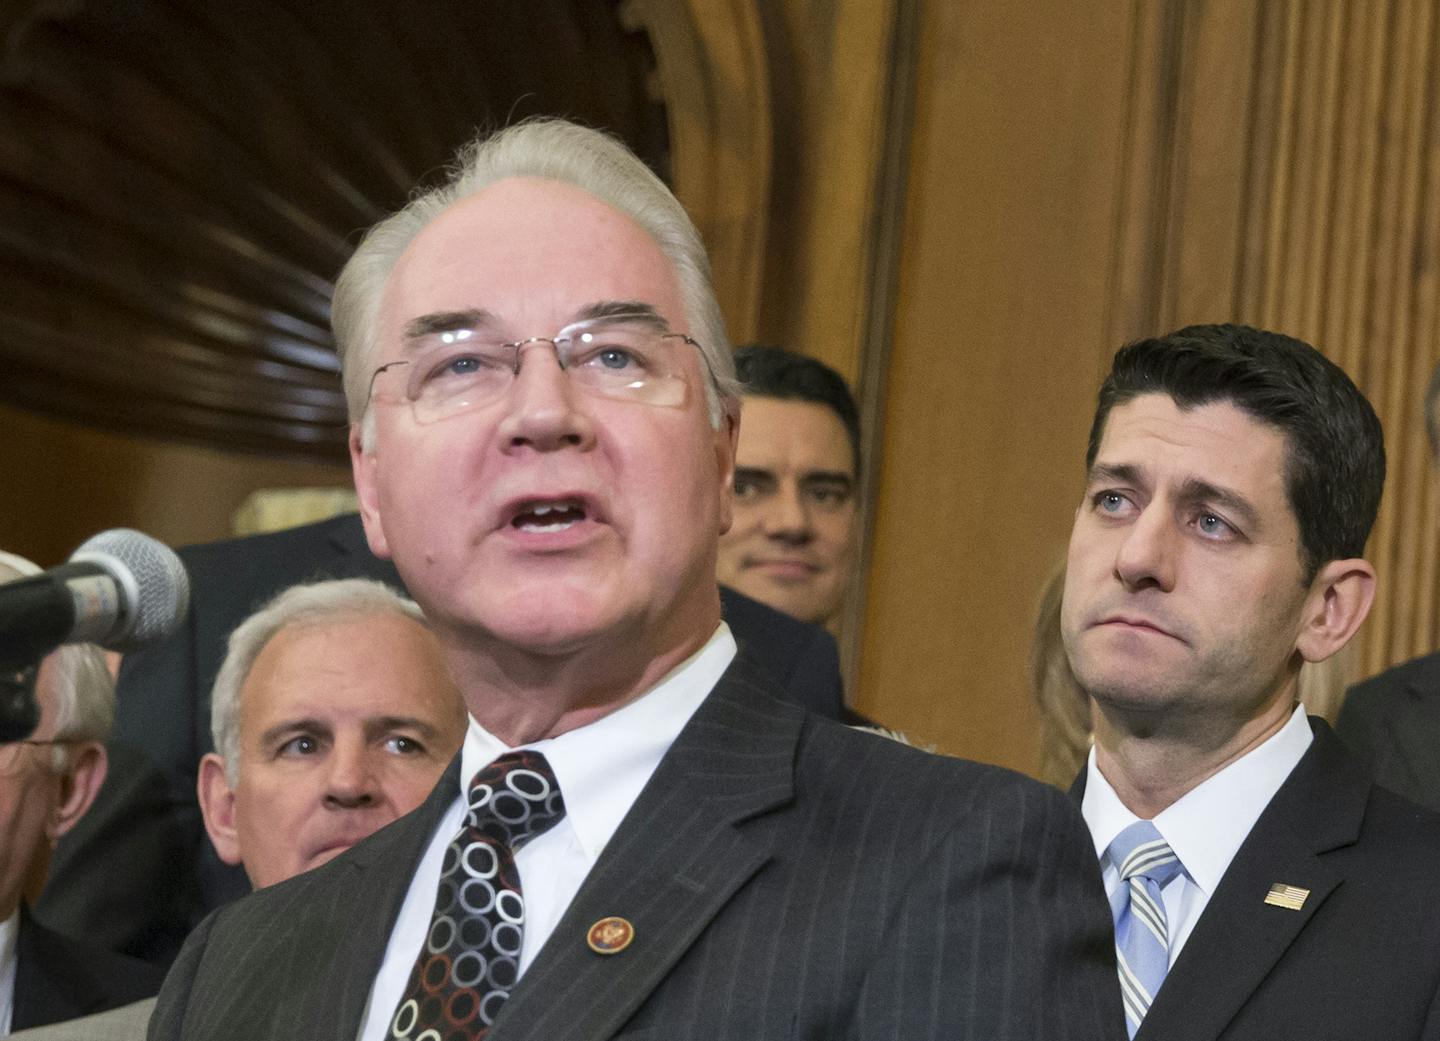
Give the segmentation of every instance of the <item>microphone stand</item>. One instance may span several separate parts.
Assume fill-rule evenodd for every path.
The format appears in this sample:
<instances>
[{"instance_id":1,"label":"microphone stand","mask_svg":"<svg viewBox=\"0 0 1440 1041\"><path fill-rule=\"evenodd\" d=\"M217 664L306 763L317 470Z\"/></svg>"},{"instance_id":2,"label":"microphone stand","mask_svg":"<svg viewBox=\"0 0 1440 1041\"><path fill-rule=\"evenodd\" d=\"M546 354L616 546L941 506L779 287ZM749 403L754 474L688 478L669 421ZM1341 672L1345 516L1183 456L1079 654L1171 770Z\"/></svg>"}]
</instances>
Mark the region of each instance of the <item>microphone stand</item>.
<instances>
[{"instance_id":1,"label":"microphone stand","mask_svg":"<svg viewBox=\"0 0 1440 1041\"><path fill-rule=\"evenodd\" d=\"M33 733L39 722L39 710L34 691L39 661L32 661L27 664L7 662L0 663L0 744L21 740Z\"/></svg>"},{"instance_id":2,"label":"microphone stand","mask_svg":"<svg viewBox=\"0 0 1440 1041\"><path fill-rule=\"evenodd\" d=\"M0 611L0 744L26 739L39 724L39 711L34 692L38 666L43 657L62 643L74 623L74 609L64 584L50 575L42 574L4 583L3 607Z\"/></svg>"}]
</instances>

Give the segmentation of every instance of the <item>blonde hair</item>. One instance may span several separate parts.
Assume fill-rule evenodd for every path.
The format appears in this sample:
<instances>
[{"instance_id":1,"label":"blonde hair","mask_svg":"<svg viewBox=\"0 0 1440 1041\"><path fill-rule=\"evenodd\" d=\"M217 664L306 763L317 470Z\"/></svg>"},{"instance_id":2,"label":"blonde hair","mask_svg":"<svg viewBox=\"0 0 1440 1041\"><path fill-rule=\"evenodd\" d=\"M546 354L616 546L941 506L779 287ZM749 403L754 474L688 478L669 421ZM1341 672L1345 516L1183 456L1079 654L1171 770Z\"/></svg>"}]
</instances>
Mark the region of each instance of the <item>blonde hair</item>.
<instances>
[{"instance_id":1,"label":"blonde hair","mask_svg":"<svg viewBox=\"0 0 1440 1041\"><path fill-rule=\"evenodd\" d=\"M1090 700L1071 670L1062 637L1061 616L1065 578L1063 563L1050 574L1043 586L1036 613L1028 669L1032 693L1040 709L1040 779L1054 785L1065 788L1075 779L1088 754L1092 732Z\"/></svg>"}]
</instances>

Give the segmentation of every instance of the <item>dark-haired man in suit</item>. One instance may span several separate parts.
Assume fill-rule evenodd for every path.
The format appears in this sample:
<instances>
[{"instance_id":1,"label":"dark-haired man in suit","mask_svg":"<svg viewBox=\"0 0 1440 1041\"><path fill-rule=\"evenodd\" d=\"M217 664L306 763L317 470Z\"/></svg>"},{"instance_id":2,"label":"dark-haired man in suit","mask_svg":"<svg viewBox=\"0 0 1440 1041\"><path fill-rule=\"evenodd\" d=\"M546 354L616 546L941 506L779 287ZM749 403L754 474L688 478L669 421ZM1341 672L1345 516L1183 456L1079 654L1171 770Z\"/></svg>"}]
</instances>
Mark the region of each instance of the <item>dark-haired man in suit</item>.
<instances>
[{"instance_id":1,"label":"dark-haired man in suit","mask_svg":"<svg viewBox=\"0 0 1440 1041\"><path fill-rule=\"evenodd\" d=\"M1415 1041L1440 1037L1440 818L1377 787L1323 723L1296 703L1301 662L1324 660L1345 645L1366 615L1373 596L1374 570L1361 556L1384 486L1384 454L1379 420L1347 375L1312 348L1292 338L1239 326L1196 326L1121 349L1100 392L1087 453L1088 482L1073 525L1061 625L1072 670L1095 704L1095 745L1077 786L1111 899L1127 1028L1138 1041L1352 1041L1357 1038Z\"/></svg>"},{"instance_id":2,"label":"dark-haired man in suit","mask_svg":"<svg viewBox=\"0 0 1440 1041\"><path fill-rule=\"evenodd\" d=\"M352 462L370 546L394 562L430 621L471 715L464 747L424 806L324 866L219 910L191 934L163 989L150 1035L157 1041L319 1036L343 1038L726 1039L809 1038L1106 1039L1120 1029L1108 919L1081 820L1062 795L1008 772L934 756L838 725L780 700L723 623L714 575L718 535L728 525L736 410L731 363L698 234L664 184L616 140L560 120L517 125L466 150L452 180L373 229L340 276L333 313L352 411Z\"/></svg>"}]
</instances>

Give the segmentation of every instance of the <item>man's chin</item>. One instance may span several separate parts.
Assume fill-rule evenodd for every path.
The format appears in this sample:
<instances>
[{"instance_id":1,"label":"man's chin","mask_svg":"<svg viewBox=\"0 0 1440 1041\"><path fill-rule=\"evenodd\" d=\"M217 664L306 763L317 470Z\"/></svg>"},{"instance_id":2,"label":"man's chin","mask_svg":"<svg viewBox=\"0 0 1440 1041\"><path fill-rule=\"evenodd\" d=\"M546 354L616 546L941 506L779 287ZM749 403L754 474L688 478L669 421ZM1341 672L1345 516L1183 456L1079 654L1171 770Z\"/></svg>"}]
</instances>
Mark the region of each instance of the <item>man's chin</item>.
<instances>
[{"instance_id":1,"label":"man's chin","mask_svg":"<svg viewBox=\"0 0 1440 1041\"><path fill-rule=\"evenodd\" d=\"M543 657L563 656L583 649L596 640L607 639L637 624L632 604L619 602L619 598L596 594L600 590L553 587L521 601L513 601L501 610L485 612L489 616L478 618L474 630L483 633L503 647L517 649Z\"/></svg>"}]
</instances>

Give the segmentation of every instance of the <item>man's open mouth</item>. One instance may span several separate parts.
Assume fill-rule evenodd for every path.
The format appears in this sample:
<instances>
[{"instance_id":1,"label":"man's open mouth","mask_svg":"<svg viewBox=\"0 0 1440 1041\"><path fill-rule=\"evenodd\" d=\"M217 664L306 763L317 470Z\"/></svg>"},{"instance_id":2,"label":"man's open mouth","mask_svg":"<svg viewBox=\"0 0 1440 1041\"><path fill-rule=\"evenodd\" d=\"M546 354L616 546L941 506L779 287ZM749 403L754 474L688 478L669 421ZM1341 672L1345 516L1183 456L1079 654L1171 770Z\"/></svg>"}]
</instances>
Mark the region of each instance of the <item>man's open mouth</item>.
<instances>
[{"instance_id":1,"label":"man's open mouth","mask_svg":"<svg viewBox=\"0 0 1440 1041\"><path fill-rule=\"evenodd\" d=\"M522 531L536 533L548 533L562 531L587 519L587 512L583 503L575 499L539 500L523 504L510 522L512 527Z\"/></svg>"}]
</instances>

